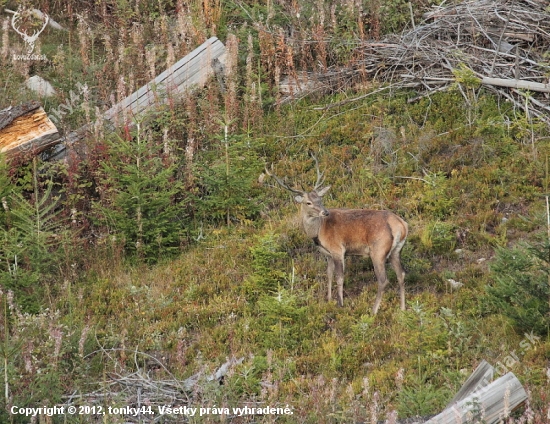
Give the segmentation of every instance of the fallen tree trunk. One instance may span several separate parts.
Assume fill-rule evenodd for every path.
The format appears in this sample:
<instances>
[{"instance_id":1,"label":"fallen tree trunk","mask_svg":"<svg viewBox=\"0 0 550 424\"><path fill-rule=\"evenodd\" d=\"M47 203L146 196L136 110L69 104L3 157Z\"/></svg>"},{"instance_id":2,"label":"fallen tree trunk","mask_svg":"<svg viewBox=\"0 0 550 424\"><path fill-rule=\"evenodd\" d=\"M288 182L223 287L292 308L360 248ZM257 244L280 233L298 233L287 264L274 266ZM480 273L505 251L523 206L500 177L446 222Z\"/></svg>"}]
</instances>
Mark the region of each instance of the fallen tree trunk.
<instances>
[{"instance_id":1,"label":"fallen tree trunk","mask_svg":"<svg viewBox=\"0 0 550 424\"><path fill-rule=\"evenodd\" d=\"M550 84L539 83L530 81L519 80L515 79L508 79L496 78L484 77L480 80L482 84L503 87L511 88L522 89L539 92L550 93Z\"/></svg>"},{"instance_id":2,"label":"fallen tree trunk","mask_svg":"<svg viewBox=\"0 0 550 424\"><path fill-rule=\"evenodd\" d=\"M436 416L427 421L425 424L463 424L479 420L487 424L495 424L504 418L508 417L510 413L523 404L527 399L527 393L518 379L510 372L484 387L471 393Z\"/></svg>"},{"instance_id":3,"label":"fallen tree trunk","mask_svg":"<svg viewBox=\"0 0 550 424\"><path fill-rule=\"evenodd\" d=\"M448 403L447 408L451 407L469 396L473 393L486 387L493 378L494 372L494 368L487 361L483 360L482 361L462 386L453 399Z\"/></svg>"}]
</instances>

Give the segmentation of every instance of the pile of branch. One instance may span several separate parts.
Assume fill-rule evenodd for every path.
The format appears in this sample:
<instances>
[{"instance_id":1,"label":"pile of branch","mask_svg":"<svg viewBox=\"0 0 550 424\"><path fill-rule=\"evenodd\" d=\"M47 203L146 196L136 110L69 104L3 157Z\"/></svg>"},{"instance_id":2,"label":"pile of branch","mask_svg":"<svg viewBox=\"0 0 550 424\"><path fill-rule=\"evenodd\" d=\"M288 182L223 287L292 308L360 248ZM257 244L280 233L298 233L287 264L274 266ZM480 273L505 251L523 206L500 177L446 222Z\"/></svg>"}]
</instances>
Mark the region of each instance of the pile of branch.
<instances>
[{"instance_id":1,"label":"pile of branch","mask_svg":"<svg viewBox=\"0 0 550 424\"><path fill-rule=\"evenodd\" d=\"M547 1L537 0L475 0L452 5L438 7L424 15L424 21L410 30L400 35L391 35L379 41L363 43L356 51L358 59L354 66L331 73L332 88L353 84L361 76L398 88L407 87L415 89L419 95L410 100L414 101L433 92L447 89L458 80L456 70L469 69L480 83L512 102L530 116L535 116L550 124L549 82L550 62L547 55L550 42L550 14ZM525 90L529 91L530 95L525 95Z\"/></svg>"},{"instance_id":2,"label":"pile of branch","mask_svg":"<svg viewBox=\"0 0 550 424\"><path fill-rule=\"evenodd\" d=\"M175 418L168 415L158 415L159 407L168 406L174 408L187 406L194 407L197 401L196 397L204 389L203 385L212 382L222 383L229 370L243 362L244 358L233 358L229 359L211 374L200 372L184 380L177 379L160 360L154 356L144 352L133 351L136 371L132 372L125 370L111 372L101 381L94 384L99 387L92 391L84 393L75 393L64 396L64 407L74 406L78 409L82 405L93 407L102 407L107 414L106 406L133 408L124 414L124 423L148 423L165 422L170 418ZM127 349L114 349L106 349L90 354L87 358L100 352L114 362L113 354ZM104 422L100 413L97 422ZM144 359L146 366L139 366ZM159 378L159 375L168 376L168 378ZM151 410L155 415L146 412Z\"/></svg>"}]
</instances>

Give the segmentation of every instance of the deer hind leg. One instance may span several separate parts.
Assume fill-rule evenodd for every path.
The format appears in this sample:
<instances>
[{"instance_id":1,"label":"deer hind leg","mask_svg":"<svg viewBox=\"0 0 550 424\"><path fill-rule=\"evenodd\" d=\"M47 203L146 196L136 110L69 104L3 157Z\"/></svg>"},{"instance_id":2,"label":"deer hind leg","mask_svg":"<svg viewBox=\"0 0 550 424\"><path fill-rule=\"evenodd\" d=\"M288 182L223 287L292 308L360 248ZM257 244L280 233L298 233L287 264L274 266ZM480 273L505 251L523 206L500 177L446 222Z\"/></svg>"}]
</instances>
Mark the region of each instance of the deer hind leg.
<instances>
[{"instance_id":1,"label":"deer hind leg","mask_svg":"<svg viewBox=\"0 0 550 424\"><path fill-rule=\"evenodd\" d=\"M371 256L374 267L375 274L378 282L378 287L377 294L374 305L372 310L374 315L376 315L381 303L383 293L388 283L385 267L386 260L385 256L378 256L380 257Z\"/></svg>"},{"instance_id":2,"label":"deer hind leg","mask_svg":"<svg viewBox=\"0 0 550 424\"><path fill-rule=\"evenodd\" d=\"M400 258L400 253L402 248L404 244L404 241L402 241L393 249L390 255L390 262L396 274L398 280L400 293L400 304L401 310L406 310L405 301L405 284L404 286L405 273L402 266Z\"/></svg>"},{"instance_id":3,"label":"deer hind leg","mask_svg":"<svg viewBox=\"0 0 550 424\"><path fill-rule=\"evenodd\" d=\"M405 287L404 283L405 275L400 259L400 250L395 249L392 253L390 257L390 262L394 270L395 270L399 285L400 295L400 304L401 310L406 310L405 301Z\"/></svg>"}]
</instances>

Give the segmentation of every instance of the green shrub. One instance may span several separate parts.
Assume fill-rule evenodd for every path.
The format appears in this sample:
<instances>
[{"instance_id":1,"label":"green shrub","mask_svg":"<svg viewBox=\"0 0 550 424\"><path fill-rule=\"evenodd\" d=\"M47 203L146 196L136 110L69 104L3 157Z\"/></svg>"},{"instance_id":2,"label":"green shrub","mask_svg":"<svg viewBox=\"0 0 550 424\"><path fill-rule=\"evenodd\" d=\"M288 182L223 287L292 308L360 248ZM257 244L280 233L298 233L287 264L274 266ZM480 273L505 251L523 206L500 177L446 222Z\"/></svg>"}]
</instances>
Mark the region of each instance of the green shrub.
<instances>
[{"instance_id":1,"label":"green shrub","mask_svg":"<svg viewBox=\"0 0 550 424\"><path fill-rule=\"evenodd\" d=\"M138 129L135 139L127 140L119 136L115 139L107 141L107 156L102 162L99 179L102 189L102 196L94 205L96 221L99 225L118 238L122 238L126 249L148 262L154 262L166 254L177 252L180 246L183 228L186 221L185 197L182 184L176 177L177 165L163 154L163 146L150 140L144 140Z\"/></svg>"},{"instance_id":2,"label":"green shrub","mask_svg":"<svg viewBox=\"0 0 550 424\"><path fill-rule=\"evenodd\" d=\"M431 381L429 375L420 369L401 390L398 395L398 415L401 417L424 416L436 413L444 407L450 396L450 391L447 389L443 389Z\"/></svg>"},{"instance_id":3,"label":"green shrub","mask_svg":"<svg viewBox=\"0 0 550 424\"><path fill-rule=\"evenodd\" d=\"M247 222L256 217L260 209L260 203L258 199L260 195L256 182L262 168L257 153L250 143L250 139L234 137L230 138L226 136L219 145L204 155L202 162L197 165L199 179L198 183L199 191L196 202L197 214L202 221L211 222L218 224L224 222L228 225L235 221L240 222Z\"/></svg>"},{"instance_id":4,"label":"green shrub","mask_svg":"<svg viewBox=\"0 0 550 424\"><path fill-rule=\"evenodd\" d=\"M484 297L485 304L490 311L501 314L509 318L517 331L522 334L526 332L542 335L548 334L550 326L550 308L549 263L550 243L546 242L537 246L532 246L509 248L499 248L495 259L490 269L494 282L486 287L486 293Z\"/></svg>"},{"instance_id":5,"label":"green shrub","mask_svg":"<svg viewBox=\"0 0 550 424\"><path fill-rule=\"evenodd\" d=\"M275 235L271 234L267 234L257 238L254 245L249 249L252 256L251 268L253 272L245 281L243 285L243 289L247 296L253 301L257 300L259 296L275 292L284 282L286 278L285 272L281 270L281 260L287 257L286 252L281 251L279 243Z\"/></svg>"},{"instance_id":6,"label":"green shrub","mask_svg":"<svg viewBox=\"0 0 550 424\"><path fill-rule=\"evenodd\" d=\"M435 254L441 254L439 255L447 254L453 251L456 245L456 241L455 228L454 224L440 221L433 221L428 223L426 227L423 230L420 239L422 245L426 251Z\"/></svg>"},{"instance_id":7,"label":"green shrub","mask_svg":"<svg viewBox=\"0 0 550 424\"><path fill-rule=\"evenodd\" d=\"M68 238L70 231L66 229L64 220L60 217L59 198L52 195L53 181L47 181L45 190L40 186L36 161L30 176L33 193L32 199L28 199L19 192L16 187L10 184L0 190L4 195L1 199L3 212L0 218L0 285L14 292L16 302L26 312L37 313L44 304L44 295L46 287L52 282L59 273L62 262L62 245ZM6 173L0 180L7 182Z\"/></svg>"}]
</instances>

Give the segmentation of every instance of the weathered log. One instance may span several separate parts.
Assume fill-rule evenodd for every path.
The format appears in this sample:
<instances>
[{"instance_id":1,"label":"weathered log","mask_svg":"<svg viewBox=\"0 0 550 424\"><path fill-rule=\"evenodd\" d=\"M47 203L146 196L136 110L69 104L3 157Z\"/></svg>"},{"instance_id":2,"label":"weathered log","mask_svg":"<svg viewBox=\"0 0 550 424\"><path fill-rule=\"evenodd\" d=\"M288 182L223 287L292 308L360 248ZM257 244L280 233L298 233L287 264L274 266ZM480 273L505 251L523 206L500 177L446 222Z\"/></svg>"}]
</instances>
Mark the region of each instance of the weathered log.
<instances>
[{"instance_id":1,"label":"weathered log","mask_svg":"<svg viewBox=\"0 0 550 424\"><path fill-rule=\"evenodd\" d=\"M47 149L57 143L60 136L56 127L50 120L45 112L38 102L32 101L21 105L8 108L0 111L0 153L5 154L8 159L19 158L23 158L27 155L33 156Z\"/></svg>"},{"instance_id":2,"label":"weathered log","mask_svg":"<svg viewBox=\"0 0 550 424\"><path fill-rule=\"evenodd\" d=\"M484 77L480 80L482 84L489 85L512 88L548 93L550 93L550 84L544 83L539 83L531 81L520 80L514 79L492 78L488 77Z\"/></svg>"},{"instance_id":3,"label":"weathered log","mask_svg":"<svg viewBox=\"0 0 550 424\"><path fill-rule=\"evenodd\" d=\"M520 382L511 371L490 384L470 394L455 404L429 420L424 424L464 424L478 418L487 424L494 424L507 416L527 400L527 394Z\"/></svg>"},{"instance_id":4,"label":"weathered log","mask_svg":"<svg viewBox=\"0 0 550 424\"><path fill-rule=\"evenodd\" d=\"M494 368L487 361L483 360L482 361L462 386L452 400L448 403L447 408L451 407L473 393L480 390L488 385L493 380Z\"/></svg>"}]
</instances>

